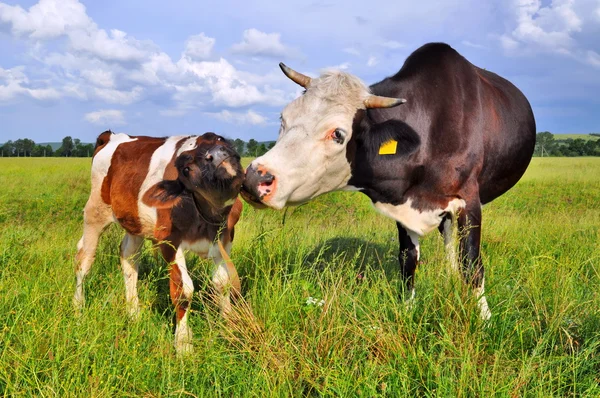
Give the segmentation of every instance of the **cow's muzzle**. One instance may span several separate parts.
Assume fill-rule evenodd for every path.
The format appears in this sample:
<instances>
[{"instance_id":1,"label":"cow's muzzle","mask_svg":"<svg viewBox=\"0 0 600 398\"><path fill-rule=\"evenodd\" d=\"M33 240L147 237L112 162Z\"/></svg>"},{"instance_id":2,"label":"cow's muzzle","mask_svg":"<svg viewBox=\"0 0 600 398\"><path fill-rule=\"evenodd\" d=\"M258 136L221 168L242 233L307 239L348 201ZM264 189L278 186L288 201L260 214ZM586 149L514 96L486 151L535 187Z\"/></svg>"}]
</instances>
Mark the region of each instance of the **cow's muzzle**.
<instances>
[{"instance_id":1,"label":"cow's muzzle","mask_svg":"<svg viewBox=\"0 0 600 398\"><path fill-rule=\"evenodd\" d=\"M273 194L276 188L276 181L275 176L270 173L260 165L257 166L251 165L246 169L246 177L242 189L242 196L247 202L256 207L264 207L268 200Z\"/></svg>"}]
</instances>

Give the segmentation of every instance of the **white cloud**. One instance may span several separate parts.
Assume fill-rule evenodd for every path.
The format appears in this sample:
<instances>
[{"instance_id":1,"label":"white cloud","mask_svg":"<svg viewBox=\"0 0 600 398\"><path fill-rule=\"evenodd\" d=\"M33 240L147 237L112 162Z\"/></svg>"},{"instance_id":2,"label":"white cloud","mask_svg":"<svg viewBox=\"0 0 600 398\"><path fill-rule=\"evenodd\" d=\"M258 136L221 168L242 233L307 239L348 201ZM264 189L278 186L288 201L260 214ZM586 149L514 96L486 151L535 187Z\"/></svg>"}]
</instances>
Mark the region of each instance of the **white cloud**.
<instances>
[{"instance_id":1,"label":"white cloud","mask_svg":"<svg viewBox=\"0 0 600 398\"><path fill-rule=\"evenodd\" d=\"M516 27L510 32L501 38L504 49L513 50L524 47L532 51L539 51L554 52L564 54L570 54L575 44L572 34L582 30L582 20L576 13L574 9L574 0L553 0L550 5L543 7L541 0L515 0L513 4L513 10L516 20Z\"/></svg>"},{"instance_id":2,"label":"white cloud","mask_svg":"<svg viewBox=\"0 0 600 398\"><path fill-rule=\"evenodd\" d=\"M179 115L191 109L201 108L205 103L230 107L242 107L260 104L271 106L281 106L289 100L290 94L273 86L280 84L285 80L282 74L273 70L264 75L241 71L222 58L216 61L206 61L212 54L216 39L207 36L203 33L189 37L179 60L174 60L150 41L141 41L118 29L106 30L100 28L86 13L85 7L75 0L42 0L27 10L18 6L9 6L0 2L0 27L8 25L14 36L36 38L35 42L29 41L31 48L29 55L42 65L36 66L38 72L46 75L47 83L28 88L21 81L2 88L2 101L8 101L22 95L38 99L47 99L65 96L85 101L100 101L104 103L128 105L156 95L174 103L163 115ZM266 34L255 29L244 31L244 41L234 47L240 52L257 55L273 56L292 55L297 51L282 45L279 33ZM58 38L65 39L60 41L49 42Z\"/></svg>"},{"instance_id":3,"label":"white cloud","mask_svg":"<svg viewBox=\"0 0 600 398\"><path fill-rule=\"evenodd\" d=\"M378 64L378 59L374 56L370 56L367 62L367 66L370 67L372 67Z\"/></svg>"},{"instance_id":4,"label":"white cloud","mask_svg":"<svg viewBox=\"0 0 600 398\"><path fill-rule=\"evenodd\" d=\"M85 7L76 0L40 0L38 3L30 7L28 11L24 10L21 6L11 6L0 2L0 22L11 25L11 30L14 35L19 36L27 36L33 39L40 39L42 40L55 38L65 34L69 30L84 30L94 23L91 20L86 14Z\"/></svg>"},{"instance_id":5,"label":"white cloud","mask_svg":"<svg viewBox=\"0 0 600 398\"><path fill-rule=\"evenodd\" d=\"M8 102L16 99L20 97L30 97L34 99L42 101L59 99L61 95L58 90L51 87L39 87L38 82L31 82L24 72L25 67L21 66L16 68L6 69L0 68L0 102Z\"/></svg>"},{"instance_id":6,"label":"white cloud","mask_svg":"<svg viewBox=\"0 0 600 398\"><path fill-rule=\"evenodd\" d=\"M586 59L587 63L597 68L600 68L600 54L594 51L591 50L587 52L587 57Z\"/></svg>"},{"instance_id":7,"label":"white cloud","mask_svg":"<svg viewBox=\"0 0 600 398\"><path fill-rule=\"evenodd\" d=\"M486 46L472 42L467 40L463 40L462 43L464 45L468 47L479 49L486 49Z\"/></svg>"},{"instance_id":8,"label":"white cloud","mask_svg":"<svg viewBox=\"0 0 600 398\"><path fill-rule=\"evenodd\" d=\"M348 48L344 48L342 51L349 54L357 56L361 55L360 54L360 53L356 48L350 47Z\"/></svg>"},{"instance_id":9,"label":"white cloud","mask_svg":"<svg viewBox=\"0 0 600 398\"><path fill-rule=\"evenodd\" d=\"M392 40L381 43L380 45L386 48L394 50L397 49L404 48L405 46L405 45L401 43L396 41L395 41Z\"/></svg>"},{"instance_id":10,"label":"white cloud","mask_svg":"<svg viewBox=\"0 0 600 398\"><path fill-rule=\"evenodd\" d=\"M110 70L102 69L91 69L87 70L82 70L80 75L91 83L96 86L111 88L115 86L114 75Z\"/></svg>"},{"instance_id":11,"label":"white cloud","mask_svg":"<svg viewBox=\"0 0 600 398\"><path fill-rule=\"evenodd\" d=\"M95 124L100 125L104 125L110 127L109 125L121 125L125 124L125 120L123 111L119 110L109 109L106 109L88 113L84 115L84 119L89 122Z\"/></svg>"},{"instance_id":12,"label":"white cloud","mask_svg":"<svg viewBox=\"0 0 600 398\"><path fill-rule=\"evenodd\" d=\"M184 54L189 57L193 59L201 60L206 59L210 57L215 43L215 39L210 37L205 36L204 33L200 33L200 34L189 37L186 43L186 46Z\"/></svg>"},{"instance_id":13,"label":"white cloud","mask_svg":"<svg viewBox=\"0 0 600 398\"><path fill-rule=\"evenodd\" d=\"M244 31L242 42L233 45L231 49L234 53L256 56L273 57L294 57L300 53L296 50L288 47L283 44L279 33L265 33L253 28Z\"/></svg>"},{"instance_id":14,"label":"white cloud","mask_svg":"<svg viewBox=\"0 0 600 398\"><path fill-rule=\"evenodd\" d=\"M141 98L143 91L144 91L142 87L137 86L129 91L125 90L120 90L109 88L94 88L93 93L99 98L103 100L108 103L115 104L120 104L127 105L136 102Z\"/></svg>"},{"instance_id":15,"label":"white cloud","mask_svg":"<svg viewBox=\"0 0 600 398\"><path fill-rule=\"evenodd\" d=\"M256 112L249 110L245 113L237 112L233 112L226 110L222 110L221 112L215 113L205 113L208 115L216 118L223 121L239 125L247 124L254 125L266 125L268 121L267 118L263 116Z\"/></svg>"},{"instance_id":16,"label":"white cloud","mask_svg":"<svg viewBox=\"0 0 600 398\"><path fill-rule=\"evenodd\" d=\"M344 62L344 63L326 68L324 69L346 70L350 68L349 67L352 65L348 62Z\"/></svg>"}]
</instances>

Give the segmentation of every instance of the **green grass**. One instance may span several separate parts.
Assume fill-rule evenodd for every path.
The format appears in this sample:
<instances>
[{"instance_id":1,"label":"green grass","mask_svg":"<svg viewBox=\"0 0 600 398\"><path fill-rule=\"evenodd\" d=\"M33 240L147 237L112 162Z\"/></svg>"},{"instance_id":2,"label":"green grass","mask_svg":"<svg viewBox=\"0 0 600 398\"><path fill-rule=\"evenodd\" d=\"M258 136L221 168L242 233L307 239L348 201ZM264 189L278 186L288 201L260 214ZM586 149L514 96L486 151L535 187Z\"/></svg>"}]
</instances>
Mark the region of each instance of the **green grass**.
<instances>
[{"instance_id":1,"label":"green grass","mask_svg":"<svg viewBox=\"0 0 600 398\"><path fill-rule=\"evenodd\" d=\"M589 134L554 134L554 139L557 140L578 139L582 139L586 141L591 140L596 140L600 139L600 137L596 136L593 136Z\"/></svg>"},{"instance_id":2,"label":"green grass","mask_svg":"<svg viewBox=\"0 0 600 398\"><path fill-rule=\"evenodd\" d=\"M444 256L442 238L434 232L422 240L422 262L417 272L417 303L409 310L398 301L399 286L395 223L374 212L367 198L355 193L334 193L297 208L280 211L246 209L237 228L232 257L242 277L243 293L256 318L244 315L234 330L225 325L208 297L211 264L189 255L189 266L197 286L191 321L194 334L195 355L180 361L174 352L166 265L145 245L139 288L142 312L138 322L128 321L117 249L123 232L115 226L108 229L102 239L94 266L86 282L87 302L83 317L75 318L71 303L74 287L74 256L82 225L82 212L89 190L89 159L0 159L0 395L11 396L396 396L476 397L481 396L600 396L600 158L535 158L523 180L507 194L484 207L483 244L487 297L494 316L487 327L479 321L475 299L449 268ZM323 307L307 304L308 297L325 300Z\"/></svg>"}]
</instances>

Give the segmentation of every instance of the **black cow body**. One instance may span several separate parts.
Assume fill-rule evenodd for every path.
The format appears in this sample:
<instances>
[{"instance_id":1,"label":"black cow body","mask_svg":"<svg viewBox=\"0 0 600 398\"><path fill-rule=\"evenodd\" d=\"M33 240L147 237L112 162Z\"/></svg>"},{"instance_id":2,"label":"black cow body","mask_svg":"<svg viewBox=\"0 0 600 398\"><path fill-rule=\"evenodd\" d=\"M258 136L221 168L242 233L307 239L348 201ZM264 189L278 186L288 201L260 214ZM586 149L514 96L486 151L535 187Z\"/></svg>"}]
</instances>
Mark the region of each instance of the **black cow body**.
<instances>
[{"instance_id":1,"label":"black cow body","mask_svg":"<svg viewBox=\"0 0 600 398\"><path fill-rule=\"evenodd\" d=\"M479 253L481 228L481 205L490 202L511 188L523 175L531 159L535 143L535 122L529 102L513 84L493 73L474 66L446 44L434 43L423 46L411 55L397 74L369 87L374 95L409 99L403 106L383 109L371 109L358 112L352 135L355 144L349 143L347 155L352 165L352 177L348 183L358 188L375 202L399 205L411 199L413 207L422 211L443 209L450 198L464 199L466 207L457 216L459 229L470 225L466 237L462 240L460 253L464 270L475 286L479 286L483 277L483 270ZM410 286L418 256L403 225L397 222L400 241L400 259ZM379 146L390 139L399 141L396 155L378 155ZM443 220L452 219L451 215L443 214Z\"/></svg>"}]
</instances>

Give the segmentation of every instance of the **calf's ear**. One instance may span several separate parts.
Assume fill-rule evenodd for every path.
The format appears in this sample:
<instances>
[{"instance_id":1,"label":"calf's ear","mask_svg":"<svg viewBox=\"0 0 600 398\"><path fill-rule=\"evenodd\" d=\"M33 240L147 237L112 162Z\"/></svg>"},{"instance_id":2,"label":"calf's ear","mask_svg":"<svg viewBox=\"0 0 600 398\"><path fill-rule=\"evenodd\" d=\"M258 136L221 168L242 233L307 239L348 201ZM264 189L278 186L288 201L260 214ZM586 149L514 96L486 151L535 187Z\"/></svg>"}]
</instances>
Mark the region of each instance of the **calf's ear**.
<instances>
[{"instance_id":1,"label":"calf's ear","mask_svg":"<svg viewBox=\"0 0 600 398\"><path fill-rule=\"evenodd\" d=\"M184 191L184 187L179 180L164 180L149 188L143 196L142 202L148 206L157 208L159 209L170 208L177 205L181 199L181 195Z\"/></svg>"}]
</instances>

